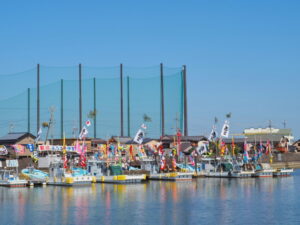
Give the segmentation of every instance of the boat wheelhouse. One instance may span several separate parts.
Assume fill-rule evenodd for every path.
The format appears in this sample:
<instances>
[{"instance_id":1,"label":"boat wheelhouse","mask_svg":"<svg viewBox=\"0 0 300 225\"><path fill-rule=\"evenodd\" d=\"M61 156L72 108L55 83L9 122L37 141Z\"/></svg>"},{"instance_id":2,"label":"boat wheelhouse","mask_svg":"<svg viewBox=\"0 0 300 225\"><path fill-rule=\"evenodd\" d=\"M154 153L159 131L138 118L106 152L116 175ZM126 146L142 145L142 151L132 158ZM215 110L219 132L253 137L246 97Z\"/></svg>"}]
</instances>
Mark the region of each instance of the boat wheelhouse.
<instances>
[{"instance_id":1,"label":"boat wheelhouse","mask_svg":"<svg viewBox=\"0 0 300 225\"><path fill-rule=\"evenodd\" d=\"M23 187L27 186L27 181L25 180L19 179L18 175L17 174L14 170L0 170L0 186L11 187Z\"/></svg>"}]
</instances>

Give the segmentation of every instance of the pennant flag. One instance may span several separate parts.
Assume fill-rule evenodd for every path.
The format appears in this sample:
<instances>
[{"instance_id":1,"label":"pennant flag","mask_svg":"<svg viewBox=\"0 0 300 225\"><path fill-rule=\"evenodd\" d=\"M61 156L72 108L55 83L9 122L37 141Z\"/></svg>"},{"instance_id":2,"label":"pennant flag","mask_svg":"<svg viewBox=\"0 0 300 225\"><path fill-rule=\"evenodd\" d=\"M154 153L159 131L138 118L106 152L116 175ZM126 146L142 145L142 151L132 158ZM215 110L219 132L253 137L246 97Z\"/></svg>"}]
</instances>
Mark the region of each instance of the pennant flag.
<instances>
[{"instance_id":1,"label":"pennant flag","mask_svg":"<svg viewBox=\"0 0 300 225\"><path fill-rule=\"evenodd\" d=\"M235 156L235 147L234 138L232 135L232 145L231 143L232 151L232 156Z\"/></svg>"},{"instance_id":2,"label":"pennant flag","mask_svg":"<svg viewBox=\"0 0 300 225\"><path fill-rule=\"evenodd\" d=\"M142 144L143 143L144 133L141 129L139 129L135 136L134 140L133 141L139 144Z\"/></svg>"},{"instance_id":3,"label":"pennant flag","mask_svg":"<svg viewBox=\"0 0 300 225\"><path fill-rule=\"evenodd\" d=\"M81 131L79 135L79 138L80 140L86 137L88 133L88 131L86 127L84 126Z\"/></svg>"},{"instance_id":4,"label":"pennant flag","mask_svg":"<svg viewBox=\"0 0 300 225\"><path fill-rule=\"evenodd\" d=\"M161 163L160 167L160 170L164 170L166 167L166 161L164 155L161 159L160 165Z\"/></svg>"},{"instance_id":5,"label":"pennant flag","mask_svg":"<svg viewBox=\"0 0 300 225\"><path fill-rule=\"evenodd\" d=\"M264 154L268 155L271 151L271 145L269 140L267 140L266 149L266 153Z\"/></svg>"},{"instance_id":6,"label":"pennant flag","mask_svg":"<svg viewBox=\"0 0 300 225\"><path fill-rule=\"evenodd\" d=\"M143 129L147 129L147 126L144 124L142 124L141 127Z\"/></svg>"},{"instance_id":7,"label":"pennant flag","mask_svg":"<svg viewBox=\"0 0 300 225\"><path fill-rule=\"evenodd\" d=\"M177 131L177 135L176 133L177 137L177 146L178 144L177 154L181 155L181 137L182 135L179 128Z\"/></svg>"},{"instance_id":8,"label":"pennant flag","mask_svg":"<svg viewBox=\"0 0 300 225\"><path fill-rule=\"evenodd\" d=\"M27 149L29 149L30 152L33 152L34 150L34 144L28 144L26 145Z\"/></svg>"},{"instance_id":9,"label":"pennant flag","mask_svg":"<svg viewBox=\"0 0 300 225\"><path fill-rule=\"evenodd\" d=\"M87 120L86 123L86 125L88 128L91 124L90 120Z\"/></svg>"},{"instance_id":10,"label":"pennant flag","mask_svg":"<svg viewBox=\"0 0 300 225\"><path fill-rule=\"evenodd\" d=\"M197 154L202 155L203 155L203 154L208 152L208 143L206 142L200 142L197 148L196 147Z\"/></svg>"},{"instance_id":11,"label":"pennant flag","mask_svg":"<svg viewBox=\"0 0 300 225\"><path fill-rule=\"evenodd\" d=\"M229 136L229 122L226 120L224 124L221 132L221 136L224 137L228 138Z\"/></svg>"},{"instance_id":12,"label":"pennant flag","mask_svg":"<svg viewBox=\"0 0 300 225\"><path fill-rule=\"evenodd\" d=\"M42 131L41 127L40 126L38 133L37 134L37 138L36 136L35 142L38 142L41 137Z\"/></svg>"},{"instance_id":13,"label":"pennant flag","mask_svg":"<svg viewBox=\"0 0 300 225\"><path fill-rule=\"evenodd\" d=\"M220 154L222 157L225 153L226 149L226 145L224 141L222 139L221 144L220 150Z\"/></svg>"},{"instance_id":14,"label":"pennant flag","mask_svg":"<svg viewBox=\"0 0 300 225\"><path fill-rule=\"evenodd\" d=\"M209 141L213 141L217 136L217 134L215 130L215 126L214 125L208 139Z\"/></svg>"},{"instance_id":15,"label":"pennant flag","mask_svg":"<svg viewBox=\"0 0 300 225\"><path fill-rule=\"evenodd\" d=\"M4 145L0 145L0 155L7 155L8 153L7 149Z\"/></svg>"},{"instance_id":16,"label":"pennant flag","mask_svg":"<svg viewBox=\"0 0 300 225\"><path fill-rule=\"evenodd\" d=\"M246 163L248 163L249 159L248 150L248 148L246 140L244 140L244 148L243 161Z\"/></svg>"}]
</instances>

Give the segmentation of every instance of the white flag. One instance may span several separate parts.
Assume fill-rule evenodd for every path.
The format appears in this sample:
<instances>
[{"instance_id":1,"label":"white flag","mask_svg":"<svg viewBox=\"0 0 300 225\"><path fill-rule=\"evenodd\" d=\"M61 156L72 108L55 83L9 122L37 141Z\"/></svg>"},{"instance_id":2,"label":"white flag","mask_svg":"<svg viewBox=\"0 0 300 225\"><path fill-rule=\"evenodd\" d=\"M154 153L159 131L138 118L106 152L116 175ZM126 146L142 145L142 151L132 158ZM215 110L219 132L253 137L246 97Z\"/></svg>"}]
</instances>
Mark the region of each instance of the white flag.
<instances>
[{"instance_id":1,"label":"white flag","mask_svg":"<svg viewBox=\"0 0 300 225\"><path fill-rule=\"evenodd\" d=\"M142 123L141 128L146 129L147 129L147 127L144 123L143 125Z\"/></svg>"},{"instance_id":2,"label":"white flag","mask_svg":"<svg viewBox=\"0 0 300 225\"><path fill-rule=\"evenodd\" d=\"M86 125L88 128L91 124L90 120L87 120L86 123Z\"/></svg>"},{"instance_id":3,"label":"white flag","mask_svg":"<svg viewBox=\"0 0 300 225\"><path fill-rule=\"evenodd\" d=\"M226 120L224 124L221 132L221 136L224 137L228 138L229 136L229 122Z\"/></svg>"},{"instance_id":4,"label":"white flag","mask_svg":"<svg viewBox=\"0 0 300 225\"><path fill-rule=\"evenodd\" d=\"M86 137L88 133L88 132L87 128L84 126L81 131L79 135L79 139L82 139Z\"/></svg>"},{"instance_id":5,"label":"white flag","mask_svg":"<svg viewBox=\"0 0 300 225\"><path fill-rule=\"evenodd\" d=\"M35 142L38 142L41 136L42 132L42 130L40 126L38 133L37 134L37 138L36 136Z\"/></svg>"},{"instance_id":6,"label":"white flag","mask_svg":"<svg viewBox=\"0 0 300 225\"><path fill-rule=\"evenodd\" d=\"M217 134L215 130L215 126L213 126L212 130L208 139L210 141L212 141L216 138Z\"/></svg>"},{"instance_id":7,"label":"white flag","mask_svg":"<svg viewBox=\"0 0 300 225\"><path fill-rule=\"evenodd\" d=\"M138 132L137 132L135 137L133 141L139 144L142 144L144 136L144 132L140 129L139 128Z\"/></svg>"},{"instance_id":8,"label":"white flag","mask_svg":"<svg viewBox=\"0 0 300 225\"><path fill-rule=\"evenodd\" d=\"M198 145L197 149L196 149L198 154L201 155L207 152L208 152L208 142L202 142Z\"/></svg>"}]
</instances>

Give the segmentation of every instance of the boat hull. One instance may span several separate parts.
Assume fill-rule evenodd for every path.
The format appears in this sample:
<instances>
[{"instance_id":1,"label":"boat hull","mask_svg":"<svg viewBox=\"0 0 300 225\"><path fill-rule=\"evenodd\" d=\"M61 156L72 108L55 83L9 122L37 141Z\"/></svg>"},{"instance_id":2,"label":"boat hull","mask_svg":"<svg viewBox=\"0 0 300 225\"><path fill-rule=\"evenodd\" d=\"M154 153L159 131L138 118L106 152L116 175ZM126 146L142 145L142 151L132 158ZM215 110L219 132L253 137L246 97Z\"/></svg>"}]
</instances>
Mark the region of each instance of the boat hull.
<instances>
[{"instance_id":1,"label":"boat hull","mask_svg":"<svg viewBox=\"0 0 300 225\"><path fill-rule=\"evenodd\" d=\"M25 180L19 180L17 181L0 181L0 186L8 187L12 188L17 187L26 187L28 182Z\"/></svg>"},{"instance_id":2,"label":"boat hull","mask_svg":"<svg viewBox=\"0 0 300 225\"><path fill-rule=\"evenodd\" d=\"M254 173L255 172L232 172L231 174L230 172L230 177L233 178L249 178L253 177Z\"/></svg>"},{"instance_id":3,"label":"boat hull","mask_svg":"<svg viewBox=\"0 0 300 225\"><path fill-rule=\"evenodd\" d=\"M274 172L273 171L273 176L276 177L284 177L291 176L294 171L292 170L294 169L280 169L278 170Z\"/></svg>"},{"instance_id":4,"label":"boat hull","mask_svg":"<svg viewBox=\"0 0 300 225\"><path fill-rule=\"evenodd\" d=\"M230 173L228 172L207 172L205 175L205 177L209 177L222 178L230 178Z\"/></svg>"},{"instance_id":5,"label":"boat hull","mask_svg":"<svg viewBox=\"0 0 300 225\"><path fill-rule=\"evenodd\" d=\"M118 175L116 176L105 176L97 177L96 180L97 183L106 183L121 184L125 184L140 183L146 180L146 175Z\"/></svg>"},{"instance_id":6,"label":"boat hull","mask_svg":"<svg viewBox=\"0 0 300 225\"><path fill-rule=\"evenodd\" d=\"M193 173L162 173L160 174L154 174L150 175L148 179L151 180L171 181L191 181L193 177Z\"/></svg>"}]
</instances>

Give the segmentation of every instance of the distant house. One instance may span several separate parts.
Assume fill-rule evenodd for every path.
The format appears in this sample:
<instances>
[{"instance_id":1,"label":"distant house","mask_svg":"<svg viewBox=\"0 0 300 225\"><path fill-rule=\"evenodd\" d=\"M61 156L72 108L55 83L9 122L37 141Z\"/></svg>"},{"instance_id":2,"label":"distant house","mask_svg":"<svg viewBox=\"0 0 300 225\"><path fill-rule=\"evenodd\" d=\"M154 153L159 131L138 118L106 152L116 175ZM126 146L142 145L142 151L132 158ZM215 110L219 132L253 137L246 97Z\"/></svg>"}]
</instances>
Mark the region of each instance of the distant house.
<instances>
[{"instance_id":1,"label":"distant house","mask_svg":"<svg viewBox=\"0 0 300 225\"><path fill-rule=\"evenodd\" d=\"M7 154L3 155L0 155L1 166L6 168L6 160L18 159L19 169L22 169L31 164L32 164L32 160L30 151L25 146L25 145L30 144L34 144L35 140L36 137L30 133L26 132L12 132L14 133L9 133L6 135L0 138L0 145L5 147L7 150ZM20 150L15 150L18 149Z\"/></svg>"},{"instance_id":2,"label":"distant house","mask_svg":"<svg viewBox=\"0 0 300 225\"><path fill-rule=\"evenodd\" d=\"M108 141L108 142L114 144L112 143L118 144L116 143L125 144L128 142L132 141L132 138L131 137L123 136L112 136Z\"/></svg>"},{"instance_id":3,"label":"distant house","mask_svg":"<svg viewBox=\"0 0 300 225\"><path fill-rule=\"evenodd\" d=\"M23 144L34 144L35 140L36 137L30 133L28 132L12 132L2 137L0 137L0 145L6 145Z\"/></svg>"},{"instance_id":4,"label":"distant house","mask_svg":"<svg viewBox=\"0 0 300 225\"><path fill-rule=\"evenodd\" d=\"M191 144L197 144L202 141L208 141L208 139L204 136L182 136L181 135L180 140L182 147L182 149L188 148ZM172 148L175 143L176 146L178 137L175 135L166 135L162 137L161 140L163 144L164 148Z\"/></svg>"}]
</instances>

